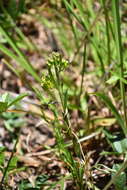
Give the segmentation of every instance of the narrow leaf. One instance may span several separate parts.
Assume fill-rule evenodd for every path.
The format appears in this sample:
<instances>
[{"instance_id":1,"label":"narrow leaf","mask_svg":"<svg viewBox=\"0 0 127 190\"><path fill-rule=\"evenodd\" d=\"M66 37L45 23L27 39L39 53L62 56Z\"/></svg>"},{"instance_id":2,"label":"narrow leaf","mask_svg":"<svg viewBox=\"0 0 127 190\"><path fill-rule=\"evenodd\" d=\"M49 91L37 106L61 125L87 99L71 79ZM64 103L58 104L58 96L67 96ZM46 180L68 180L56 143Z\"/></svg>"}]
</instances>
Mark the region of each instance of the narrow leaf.
<instances>
[{"instance_id":1,"label":"narrow leaf","mask_svg":"<svg viewBox=\"0 0 127 190\"><path fill-rule=\"evenodd\" d=\"M124 134L127 134L127 128L125 127L124 122L121 116L117 110L117 109L112 103L109 97L105 95L102 93L96 93L95 95L101 98L108 107L109 107L116 118L119 124L123 130Z\"/></svg>"},{"instance_id":2,"label":"narrow leaf","mask_svg":"<svg viewBox=\"0 0 127 190\"><path fill-rule=\"evenodd\" d=\"M28 94L26 93L24 93L20 95L10 102L7 107L8 108L13 105L15 104L26 96L28 96Z\"/></svg>"}]
</instances>

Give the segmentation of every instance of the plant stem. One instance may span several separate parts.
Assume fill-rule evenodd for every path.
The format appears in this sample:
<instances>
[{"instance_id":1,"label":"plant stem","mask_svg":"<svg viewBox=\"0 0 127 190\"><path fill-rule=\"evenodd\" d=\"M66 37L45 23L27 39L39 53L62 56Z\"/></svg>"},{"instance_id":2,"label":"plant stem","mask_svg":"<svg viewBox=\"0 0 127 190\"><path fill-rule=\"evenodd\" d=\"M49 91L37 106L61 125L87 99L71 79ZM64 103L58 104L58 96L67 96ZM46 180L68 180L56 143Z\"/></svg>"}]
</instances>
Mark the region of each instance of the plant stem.
<instances>
[{"instance_id":1,"label":"plant stem","mask_svg":"<svg viewBox=\"0 0 127 190\"><path fill-rule=\"evenodd\" d=\"M16 146L18 142L18 136L14 145L14 147L11 154L6 167L4 171L3 176L0 183L0 190L3 190L3 184L8 170L8 168L13 157L16 147Z\"/></svg>"},{"instance_id":2,"label":"plant stem","mask_svg":"<svg viewBox=\"0 0 127 190\"><path fill-rule=\"evenodd\" d=\"M84 43L84 47L83 58L82 71L81 76L82 74L82 77L80 87L79 98L79 102L80 100L80 99L82 92L83 87L84 77L86 66L86 42L87 44L86 40Z\"/></svg>"},{"instance_id":3,"label":"plant stem","mask_svg":"<svg viewBox=\"0 0 127 190\"><path fill-rule=\"evenodd\" d=\"M62 107L63 116L64 118L63 117L64 121L64 122L68 128L67 131L68 129L68 134L71 138L71 131L70 124L68 116L68 110L66 113L66 109L68 108L65 108L64 103L64 97L63 93L62 86L59 74L59 72L56 66L55 65L55 70L56 80L56 84L60 99Z\"/></svg>"},{"instance_id":4,"label":"plant stem","mask_svg":"<svg viewBox=\"0 0 127 190\"><path fill-rule=\"evenodd\" d=\"M119 0L112 0L113 13L114 19L115 35L116 44L118 59L119 67L120 77L123 78L124 78L123 56L122 49L121 31L120 21L119 4ZM127 118L126 107L125 92L125 88L124 84L121 79L120 82L120 87L121 95L122 103L124 114L124 131L126 138L127 136Z\"/></svg>"},{"instance_id":5,"label":"plant stem","mask_svg":"<svg viewBox=\"0 0 127 190\"><path fill-rule=\"evenodd\" d=\"M104 9L105 20L106 26L106 30L107 44L108 58L108 64L110 67L111 63L111 54L110 41L109 25L109 24L108 10L107 9L105 0L102 0L103 5Z\"/></svg>"}]
</instances>

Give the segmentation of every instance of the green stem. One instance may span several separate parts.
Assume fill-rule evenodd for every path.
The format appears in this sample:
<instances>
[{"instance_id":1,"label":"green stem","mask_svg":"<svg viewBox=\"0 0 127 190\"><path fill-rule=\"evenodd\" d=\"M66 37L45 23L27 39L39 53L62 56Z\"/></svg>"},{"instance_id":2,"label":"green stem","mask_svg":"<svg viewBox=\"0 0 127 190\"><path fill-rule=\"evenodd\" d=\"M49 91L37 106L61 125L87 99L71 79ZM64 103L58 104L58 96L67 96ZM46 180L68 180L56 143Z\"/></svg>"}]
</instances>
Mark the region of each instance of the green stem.
<instances>
[{"instance_id":1,"label":"green stem","mask_svg":"<svg viewBox=\"0 0 127 190\"><path fill-rule=\"evenodd\" d=\"M3 184L8 170L9 166L14 154L16 147L16 146L18 142L18 136L14 145L14 147L12 151L11 155L9 159L6 167L4 171L3 176L0 183L0 190L3 190Z\"/></svg>"},{"instance_id":2,"label":"green stem","mask_svg":"<svg viewBox=\"0 0 127 190\"><path fill-rule=\"evenodd\" d=\"M103 5L104 9L105 20L106 26L106 30L107 44L108 58L108 65L111 65L111 54L110 41L110 36L109 27L109 23L108 10L107 9L105 0L102 0Z\"/></svg>"},{"instance_id":3,"label":"green stem","mask_svg":"<svg viewBox=\"0 0 127 190\"><path fill-rule=\"evenodd\" d=\"M83 58L82 71L81 76L82 74L82 77L80 87L79 98L79 102L80 100L80 99L82 92L83 87L84 77L86 66L86 42L87 44L86 40L84 43L84 47Z\"/></svg>"},{"instance_id":4,"label":"green stem","mask_svg":"<svg viewBox=\"0 0 127 190\"><path fill-rule=\"evenodd\" d=\"M113 13L114 19L115 35L116 44L118 59L119 67L120 77L123 78L124 78L123 56L122 44L121 35L120 17L119 8L119 0L112 0ZM121 79L120 82L120 87L121 95L122 103L124 114L124 131L126 137L127 135L127 117L126 108L125 91L125 86Z\"/></svg>"}]
</instances>

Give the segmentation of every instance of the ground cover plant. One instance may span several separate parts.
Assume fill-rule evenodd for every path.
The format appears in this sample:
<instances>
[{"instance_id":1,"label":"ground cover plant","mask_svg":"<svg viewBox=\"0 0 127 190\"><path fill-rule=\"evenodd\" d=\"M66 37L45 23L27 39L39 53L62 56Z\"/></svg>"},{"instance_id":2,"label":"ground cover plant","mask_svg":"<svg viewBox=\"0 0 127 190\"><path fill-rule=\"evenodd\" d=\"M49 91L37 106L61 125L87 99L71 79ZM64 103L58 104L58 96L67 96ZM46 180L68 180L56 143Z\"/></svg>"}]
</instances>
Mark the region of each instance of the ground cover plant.
<instances>
[{"instance_id":1,"label":"ground cover plant","mask_svg":"<svg viewBox=\"0 0 127 190\"><path fill-rule=\"evenodd\" d=\"M126 53L127 38L126 33L126 14L127 8L126 1L112 0L113 1L103 0L73 0L69 1L63 0L36 1L22 0L17 1L12 0L10 1L0 1L0 86L0 189L17 189L21 190L38 189L50 190L54 189L67 190L90 190L109 189L116 190L127 189L127 175L126 171L127 165L127 118L126 95L127 74L126 67L127 54Z\"/></svg>"}]
</instances>

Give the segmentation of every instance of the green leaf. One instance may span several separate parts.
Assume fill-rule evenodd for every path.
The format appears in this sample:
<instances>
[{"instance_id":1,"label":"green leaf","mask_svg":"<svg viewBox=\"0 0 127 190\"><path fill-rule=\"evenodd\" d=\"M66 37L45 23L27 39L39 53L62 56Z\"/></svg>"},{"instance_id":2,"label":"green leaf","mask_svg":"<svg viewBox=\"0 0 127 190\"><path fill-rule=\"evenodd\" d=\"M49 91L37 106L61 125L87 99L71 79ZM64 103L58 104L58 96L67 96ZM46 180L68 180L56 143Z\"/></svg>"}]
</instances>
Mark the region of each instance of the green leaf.
<instances>
[{"instance_id":1,"label":"green leaf","mask_svg":"<svg viewBox=\"0 0 127 190\"><path fill-rule=\"evenodd\" d=\"M8 172L13 170L14 169L18 168L17 167L18 157L17 156L13 156L13 158L11 160L9 164L8 171Z\"/></svg>"},{"instance_id":2,"label":"green leaf","mask_svg":"<svg viewBox=\"0 0 127 190\"><path fill-rule=\"evenodd\" d=\"M125 190L126 187L127 189L126 184L126 174L123 170L123 172L121 172L119 176L118 176L114 182L114 184L117 190L123 190L121 189ZM114 170L116 171L112 173L112 177L118 172L121 167L121 165L119 164L114 164L113 166L113 170Z\"/></svg>"},{"instance_id":3,"label":"green leaf","mask_svg":"<svg viewBox=\"0 0 127 190\"><path fill-rule=\"evenodd\" d=\"M112 139L116 139L118 137L115 135L111 134L108 130L104 128L103 131L104 135L105 134L107 138L111 140Z\"/></svg>"},{"instance_id":4,"label":"green leaf","mask_svg":"<svg viewBox=\"0 0 127 190\"><path fill-rule=\"evenodd\" d=\"M3 166L5 161L5 155L2 151L2 153L0 153L0 166Z\"/></svg>"},{"instance_id":5,"label":"green leaf","mask_svg":"<svg viewBox=\"0 0 127 190\"><path fill-rule=\"evenodd\" d=\"M115 152L115 153L122 154L120 153L125 153L127 150L127 138L123 138L123 136L121 136L121 134L114 135L110 133L111 132L106 129L103 129L103 132L106 136L108 142L112 147Z\"/></svg>"},{"instance_id":6,"label":"green leaf","mask_svg":"<svg viewBox=\"0 0 127 190\"><path fill-rule=\"evenodd\" d=\"M27 58L23 53L18 46L15 41L4 28L1 24L0 26L0 32L3 37L4 35L5 40L6 39L8 43L12 48L15 52L15 53L8 48L7 48L2 44L0 44L0 51L1 51L8 56L17 61L17 63L19 63L21 67L25 69L27 72L33 76L35 80L36 80L40 83L41 82L40 78L37 74L34 67L32 65ZM17 55L14 54L16 53Z\"/></svg>"},{"instance_id":7,"label":"green leaf","mask_svg":"<svg viewBox=\"0 0 127 190\"><path fill-rule=\"evenodd\" d=\"M28 96L28 93L25 93L21 94L9 103L7 107L8 108L13 105L15 104L25 97Z\"/></svg>"},{"instance_id":8,"label":"green leaf","mask_svg":"<svg viewBox=\"0 0 127 190\"><path fill-rule=\"evenodd\" d=\"M18 7L18 11L20 12L24 12L26 7L25 6L25 0L19 0Z\"/></svg>"},{"instance_id":9,"label":"green leaf","mask_svg":"<svg viewBox=\"0 0 127 190\"><path fill-rule=\"evenodd\" d=\"M91 120L89 121L95 126L104 126L104 127L113 125L116 121L116 118L102 118L96 117Z\"/></svg>"},{"instance_id":10,"label":"green leaf","mask_svg":"<svg viewBox=\"0 0 127 190\"><path fill-rule=\"evenodd\" d=\"M5 156L4 152L6 148L2 146L1 148L0 146L0 166L3 166L5 161Z\"/></svg>"},{"instance_id":11,"label":"green leaf","mask_svg":"<svg viewBox=\"0 0 127 190\"><path fill-rule=\"evenodd\" d=\"M35 183L35 187L33 187L31 183L27 180L22 180L20 185L19 186L19 190L31 190L29 189L34 190L38 190L42 189L42 185L46 183L45 182L48 180L48 176L46 175L40 175L42 176L38 176L36 179Z\"/></svg>"},{"instance_id":12,"label":"green leaf","mask_svg":"<svg viewBox=\"0 0 127 190\"><path fill-rule=\"evenodd\" d=\"M116 155L117 156L118 155L119 157L119 153L117 152L113 152L109 151L111 152L106 151L102 151L100 154L100 156L105 156L112 155L110 156Z\"/></svg>"},{"instance_id":13,"label":"green leaf","mask_svg":"<svg viewBox=\"0 0 127 190\"><path fill-rule=\"evenodd\" d=\"M111 76L110 79L107 80L106 83L111 84L112 84L118 81L119 79L119 77L115 75L113 76Z\"/></svg>"},{"instance_id":14,"label":"green leaf","mask_svg":"<svg viewBox=\"0 0 127 190\"><path fill-rule=\"evenodd\" d=\"M16 19L18 11L17 8L17 4L16 0L10 0L8 4L8 11L10 15L11 15L13 19Z\"/></svg>"},{"instance_id":15,"label":"green leaf","mask_svg":"<svg viewBox=\"0 0 127 190\"><path fill-rule=\"evenodd\" d=\"M5 112L8 106L8 102L0 102L0 113Z\"/></svg>"},{"instance_id":16,"label":"green leaf","mask_svg":"<svg viewBox=\"0 0 127 190\"><path fill-rule=\"evenodd\" d=\"M112 112L116 118L119 124L123 130L124 134L127 134L127 129L125 125L124 126L124 121L121 116L117 110L117 109L112 103L109 97L105 95L102 93L95 93L96 96L100 97L109 108L109 110L110 108Z\"/></svg>"},{"instance_id":17,"label":"green leaf","mask_svg":"<svg viewBox=\"0 0 127 190\"><path fill-rule=\"evenodd\" d=\"M106 83L111 84L112 84L118 81L119 80L120 80L124 83L127 84L127 80L120 76L116 73L114 74L116 75L111 76L111 78L110 79L106 81Z\"/></svg>"},{"instance_id":18,"label":"green leaf","mask_svg":"<svg viewBox=\"0 0 127 190\"><path fill-rule=\"evenodd\" d=\"M114 141L116 142L113 142L114 149L119 153L125 153L127 150L127 138L123 138L125 139Z\"/></svg>"},{"instance_id":19,"label":"green leaf","mask_svg":"<svg viewBox=\"0 0 127 190\"><path fill-rule=\"evenodd\" d=\"M25 8L25 0L18 0L18 2L15 0L10 0L8 4L8 11L12 18L15 20L20 13L23 12L24 12Z\"/></svg>"}]
</instances>

